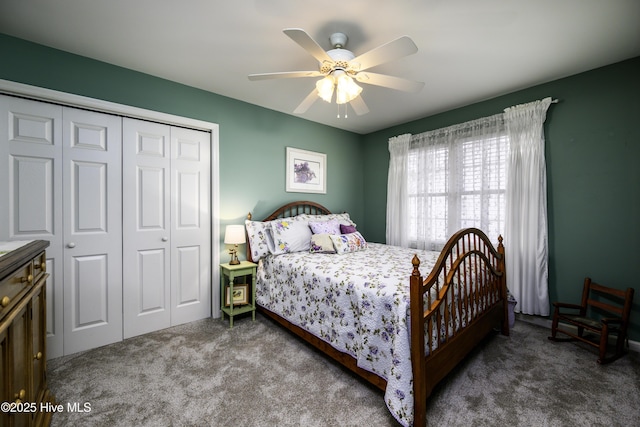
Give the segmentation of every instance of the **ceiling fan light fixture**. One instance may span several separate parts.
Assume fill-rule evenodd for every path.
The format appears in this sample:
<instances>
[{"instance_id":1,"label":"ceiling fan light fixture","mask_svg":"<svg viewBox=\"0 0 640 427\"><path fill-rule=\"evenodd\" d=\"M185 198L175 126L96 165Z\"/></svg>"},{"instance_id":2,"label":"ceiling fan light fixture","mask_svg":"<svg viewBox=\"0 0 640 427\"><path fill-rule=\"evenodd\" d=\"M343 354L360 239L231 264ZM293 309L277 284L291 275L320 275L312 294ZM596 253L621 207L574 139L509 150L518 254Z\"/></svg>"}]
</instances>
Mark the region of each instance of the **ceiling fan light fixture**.
<instances>
[{"instance_id":1,"label":"ceiling fan light fixture","mask_svg":"<svg viewBox=\"0 0 640 427\"><path fill-rule=\"evenodd\" d=\"M342 104L347 103L358 97L362 91L362 87L356 84L353 78L345 74L344 74L337 77L336 87L337 85L336 102L338 104Z\"/></svg>"},{"instance_id":2,"label":"ceiling fan light fixture","mask_svg":"<svg viewBox=\"0 0 640 427\"><path fill-rule=\"evenodd\" d=\"M319 97L322 98L326 102L331 103L332 98L335 84L333 77L329 75L320 80L316 82L316 87Z\"/></svg>"}]
</instances>

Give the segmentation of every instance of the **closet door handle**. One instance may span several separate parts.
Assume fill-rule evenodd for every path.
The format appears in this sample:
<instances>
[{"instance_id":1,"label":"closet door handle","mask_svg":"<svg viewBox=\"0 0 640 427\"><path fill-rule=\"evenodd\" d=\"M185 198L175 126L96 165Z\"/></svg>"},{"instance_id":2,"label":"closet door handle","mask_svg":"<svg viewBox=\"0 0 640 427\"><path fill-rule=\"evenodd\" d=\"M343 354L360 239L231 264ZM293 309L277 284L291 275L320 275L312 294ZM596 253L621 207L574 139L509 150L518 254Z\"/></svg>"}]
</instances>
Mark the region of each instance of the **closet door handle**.
<instances>
[{"instance_id":1,"label":"closet door handle","mask_svg":"<svg viewBox=\"0 0 640 427\"><path fill-rule=\"evenodd\" d=\"M67 245L68 248L75 248L76 244L73 242L69 242Z\"/></svg>"},{"instance_id":2,"label":"closet door handle","mask_svg":"<svg viewBox=\"0 0 640 427\"><path fill-rule=\"evenodd\" d=\"M160 239L164 242L167 242L168 241L168 237L162 237L162 239Z\"/></svg>"}]
</instances>

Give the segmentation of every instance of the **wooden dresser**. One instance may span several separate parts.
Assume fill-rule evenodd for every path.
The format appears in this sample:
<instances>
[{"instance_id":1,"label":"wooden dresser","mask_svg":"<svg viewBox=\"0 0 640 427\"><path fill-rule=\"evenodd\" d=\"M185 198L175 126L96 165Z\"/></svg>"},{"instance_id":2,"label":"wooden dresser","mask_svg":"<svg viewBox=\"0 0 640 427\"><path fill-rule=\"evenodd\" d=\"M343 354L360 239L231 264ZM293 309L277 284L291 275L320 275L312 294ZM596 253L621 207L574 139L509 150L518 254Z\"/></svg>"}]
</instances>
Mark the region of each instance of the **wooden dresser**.
<instances>
[{"instance_id":1,"label":"wooden dresser","mask_svg":"<svg viewBox=\"0 0 640 427\"><path fill-rule=\"evenodd\" d=\"M46 410L53 402L53 397L47 388L46 367L46 289L45 282L47 277L45 249L49 246L49 242L41 240L28 242L0 242L0 251L7 245L11 248L21 245L0 256L0 403L3 407L0 411L0 426L34 426L49 425L52 413Z\"/></svg>"}]
</instances>

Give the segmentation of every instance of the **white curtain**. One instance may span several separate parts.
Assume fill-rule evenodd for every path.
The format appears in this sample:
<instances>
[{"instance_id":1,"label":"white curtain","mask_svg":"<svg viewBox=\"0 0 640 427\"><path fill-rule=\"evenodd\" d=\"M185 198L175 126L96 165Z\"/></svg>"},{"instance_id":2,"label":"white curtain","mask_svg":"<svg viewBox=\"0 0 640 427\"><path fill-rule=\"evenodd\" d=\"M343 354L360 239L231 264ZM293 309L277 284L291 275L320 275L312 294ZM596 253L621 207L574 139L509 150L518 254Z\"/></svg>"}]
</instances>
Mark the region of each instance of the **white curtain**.
<instances>
[{"instance_id":1,"label":"white curtain","mask_svg":"<svg viewBox=\"0 0 640 427\"><path fill-rule=\"evenodd\" d=\"M502 113L445 128L427 132L412 137L410 156L410 173L417 178L414 182L416 189L409 188L410 198L411 233L417 249L440 250L451 235L462 228L476 227L485 231L495 243L504 225L504 198L506 174L504 170L495 168L500 163L506 163L508 148Z\"/></svg>"},{"instance_id":2,"label":"white curtain","mask_svg":"<svg viewBox=\"0 0 640 427\"><path fill-rule=\"evenodd\" d=\"M527 314L549 316L548 277L547 190L543 123L552 98L507 108L504 113L416 135L402 135L389 139L390 158L387 209L387 244L439 251L450 235L459 229L472 226L483 229L494 243L500 233L504 236L508 287L518 302L515 310Z\"/></svg>"},{"instance_id":3,"label":"white curtain","mask_svg":"<svg viewBox=\"0 0 640 427\"><path fill-rule=\"evenodd\" d=\"M549 316L548 277L547 188L545 156L545 146L543 124L552 98L546 98L542 100L505 109L504 116L510 142L510 152L508 170L505 240L507 280L509 288L517 301L516 311L527 314Z\"/></svg>"},{"instance_id":4,"label":"white curtain","mask_svg":"<svg viewBox=\"0 0 640 427\"><path fill-rule=\"evenodd\" d=\"M407 247L409 242L407 217L408 213L407 181L408 167L408 154L410 146L411 134L405 134L399 136L390 138L389 142L390 162L388 176L387 201L386 228L386 244Z\"/></svg>"}]
</instances>

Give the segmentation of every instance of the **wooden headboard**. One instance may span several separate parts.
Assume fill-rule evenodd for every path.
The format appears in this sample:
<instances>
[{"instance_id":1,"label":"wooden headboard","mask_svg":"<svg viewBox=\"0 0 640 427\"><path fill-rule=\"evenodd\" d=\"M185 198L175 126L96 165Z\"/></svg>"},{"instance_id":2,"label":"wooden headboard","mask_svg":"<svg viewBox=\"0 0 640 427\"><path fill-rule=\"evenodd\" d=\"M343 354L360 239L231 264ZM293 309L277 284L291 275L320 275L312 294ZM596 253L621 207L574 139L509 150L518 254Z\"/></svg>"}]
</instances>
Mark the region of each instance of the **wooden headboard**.
<instances>
[{"instance_id":1,"label":"wooden headboard","mask_svg":"<svg viewBox=\"0 0 640 427\"><path fill-rule=\"evenodd\" d=\"M279 218L283 218L295 216L303 214L318 215L326 215L331 213L327 208L315 202L309 201L297 201L286 204L280 207L264 219L260 221L270 221ZM246 248L246 256L247 260L252 261L251 250L249 239L247 239ZM247 216L248 220L252 220L252 214L250 212Z\"/></svg>"}]
</instances>

